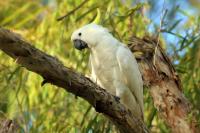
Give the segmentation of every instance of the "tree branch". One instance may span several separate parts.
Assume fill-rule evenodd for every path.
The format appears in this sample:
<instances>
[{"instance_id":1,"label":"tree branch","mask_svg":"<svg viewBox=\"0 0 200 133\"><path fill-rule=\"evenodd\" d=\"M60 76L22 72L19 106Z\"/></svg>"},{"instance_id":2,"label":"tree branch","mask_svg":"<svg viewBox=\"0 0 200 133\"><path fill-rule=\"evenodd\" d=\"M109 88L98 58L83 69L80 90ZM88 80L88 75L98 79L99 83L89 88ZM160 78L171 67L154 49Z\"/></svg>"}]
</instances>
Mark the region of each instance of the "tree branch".
<instances>
[{"instance_id":1,"label":"tree branch","mask_svg":"<svg viewBox=\"0 0 200 133\"><path fill-rule=\"evenodd\" d=\"M84 1L74 9L70 11L66 14L58 18L57 17L57 21L60 21L69 16L79 9L90 0L86 0Z\"/></svg>"},{"instance_id":2,"label":"tree branch","mask_svg":"<svg viewBox=\"0 0 200 133\"><path fill-rule=\"evenodd\" d=\"M23 66L29 70L34 72L40 75L44 78L42 85L46 83L50 83L63 88L67 91L72 93L77 96L81 97L90 103L96 110L98 112L102 113L110 119L119 129L123 133L135 133L142 132L147 133L148 131L146 127L143 122L138 119L128 110L122 105L116 97L110 94L103 89L98 86L89 79L83 76L83 75L63 66L63 64L57 59L35 48L28 42L24 40L18 35L6 29L0 28L0 49L10 56L15 59L17 63Z\"/></svg>"}]
</instances>

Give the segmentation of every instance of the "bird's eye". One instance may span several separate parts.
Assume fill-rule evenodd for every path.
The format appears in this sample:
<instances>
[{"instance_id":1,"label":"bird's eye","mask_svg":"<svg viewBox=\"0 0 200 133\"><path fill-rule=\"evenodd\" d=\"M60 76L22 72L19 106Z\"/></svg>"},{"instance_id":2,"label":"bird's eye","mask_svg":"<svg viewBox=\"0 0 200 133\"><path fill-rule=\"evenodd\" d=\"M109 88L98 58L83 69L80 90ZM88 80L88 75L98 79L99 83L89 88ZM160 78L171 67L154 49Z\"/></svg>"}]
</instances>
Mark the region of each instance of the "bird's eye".
<instances>
[{"instance_id":1,"label":"bird's eye","mask_svg":"<svg viewBox=\"0 0 200 133\"><path fill-rule=\"evenodd\" d=\"M83 35L81 34L83 33L78 33L79 36Z\"/></svg>"}]
</instances>

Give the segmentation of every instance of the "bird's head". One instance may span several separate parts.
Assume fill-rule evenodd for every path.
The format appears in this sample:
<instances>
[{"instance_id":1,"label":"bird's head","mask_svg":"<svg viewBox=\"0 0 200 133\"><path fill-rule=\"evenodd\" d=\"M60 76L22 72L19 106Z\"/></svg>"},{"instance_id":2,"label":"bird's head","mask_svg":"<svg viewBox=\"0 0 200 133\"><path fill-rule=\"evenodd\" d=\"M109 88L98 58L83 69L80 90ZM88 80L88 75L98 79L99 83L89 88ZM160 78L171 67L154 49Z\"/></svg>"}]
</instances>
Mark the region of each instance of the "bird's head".
<instances>
[{"instance_id":1,"label":"bird's head","mask_svg":"<svg viewBox=\"0 0 200 133\"><path fill-rule=\"evenodd\" d=\"M71 38L71 42L72 40L76 49L81 50L85 48L91 48L96 46L101 40L103 36L109 34L108 30L105 28L99 25L93 23L86 25L80 28L73 32Z\"/></svg>"}]
</instances>

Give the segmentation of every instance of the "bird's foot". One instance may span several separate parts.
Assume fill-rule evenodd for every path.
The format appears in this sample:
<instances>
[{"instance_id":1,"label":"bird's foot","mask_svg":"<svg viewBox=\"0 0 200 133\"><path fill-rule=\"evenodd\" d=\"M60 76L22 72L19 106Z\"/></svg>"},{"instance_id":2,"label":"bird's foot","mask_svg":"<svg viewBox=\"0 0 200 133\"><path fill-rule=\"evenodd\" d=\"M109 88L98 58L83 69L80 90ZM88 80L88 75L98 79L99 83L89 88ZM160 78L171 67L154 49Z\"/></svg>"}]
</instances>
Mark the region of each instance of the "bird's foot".
<instances>
[{"instance_id":1,"label":"bird's foot","mask_svg":"<svg viewBox=\"0 0 200 133\"><path fill-rule=\"evenodd\" d=\"M114 96L115 100L119 103L120 101L120 97L116 96Z\"/></svg>"}]
</instances>

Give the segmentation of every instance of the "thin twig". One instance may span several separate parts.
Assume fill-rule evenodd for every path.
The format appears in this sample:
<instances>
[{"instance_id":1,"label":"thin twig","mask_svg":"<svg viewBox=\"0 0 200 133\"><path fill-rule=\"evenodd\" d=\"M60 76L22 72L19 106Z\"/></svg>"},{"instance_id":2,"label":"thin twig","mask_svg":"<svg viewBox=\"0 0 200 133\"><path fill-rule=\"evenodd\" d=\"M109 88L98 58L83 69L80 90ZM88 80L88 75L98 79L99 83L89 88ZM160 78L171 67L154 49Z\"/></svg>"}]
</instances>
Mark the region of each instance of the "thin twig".
<instances>
[{"instance_id":1,"label":"thin twig","mask_svg":"<svg viewBox=\"0 0 200 133\"><path fill-rule=\"evenodd\" d=\"M84 1L79 5L75 8L66 14L58 18L57 17L57 21L60 21L68 16L72 14L77 10L81 8L84 4L88 2L90 0L86 0Z\"/></svg>"},{"instance_id":2,"label":"thin twig","mask_svg":"<svg viewBox=\"0 0 200 133\"><path fill-rule=\"evenodd\" d=\"M153 64L155 67L155 58L159 43L160 34L162 27L165 15L166 15L167 11L166 9L165 11L165 0L163 2L163 4L162 11L160 19L160 24L158 32L157 40L156 45L154 52L153 60Z\"/></svg>"}]
</instances>

